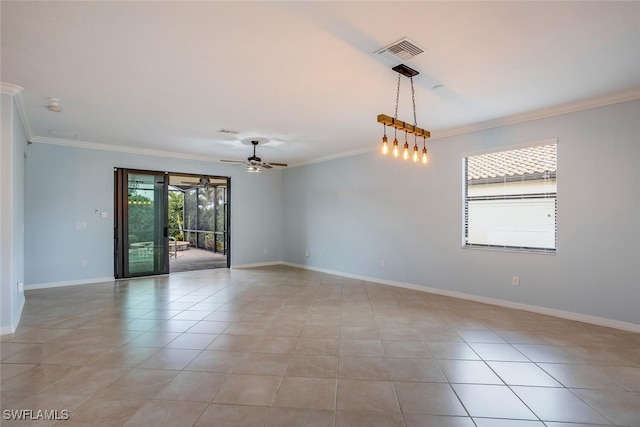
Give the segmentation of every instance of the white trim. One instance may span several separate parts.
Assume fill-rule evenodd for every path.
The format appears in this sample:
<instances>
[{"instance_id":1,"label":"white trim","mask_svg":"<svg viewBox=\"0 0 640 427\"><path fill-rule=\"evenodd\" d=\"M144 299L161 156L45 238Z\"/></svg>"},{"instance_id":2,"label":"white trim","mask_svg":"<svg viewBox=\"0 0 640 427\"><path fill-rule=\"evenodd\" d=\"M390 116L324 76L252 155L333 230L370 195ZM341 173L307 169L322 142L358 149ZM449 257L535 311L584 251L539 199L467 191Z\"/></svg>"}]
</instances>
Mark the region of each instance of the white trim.
<instances>
[{"instance_id":1,"label":"white trim","mask_svg":"<svg viewBox=\"0 0 640 427\"><path fill-rule=\"evenodd\" d=\"M21 91L14 96L14 98L19 117L21 121L28 143L30 143L33 136L33 131L32 133L30 122L28 117L23 95Z\"/></svg>"},{"instance_id":2,"label":"white trim","mask_svg":"<svg viewBox=\"0 0 640 427\"><path fill-rule=\"evenodd\" d=\"M248 268L281 265L329 274L386 285L451 297L530 312L612 328L636 333L640 333L640 325L636 324L609 319L561 310L525 304L495 298L479 296L460 292L407 283L348 273L305 265L281 261L246 264L232 266L232 269L243 269ZM25 285L25 290L31 290L110 282L115 282L115 278L109 277L92 279ZM9 326L0 329L0 335L11 333L15 332L15 327ZM20 313L24 304L24 298L20 309Z\"/></svg>"},{"instance_id":3,"label":"white trim","mask_svg":"<svg viewBox=\"0 0 640 427\"><path fill-rule=\"evenodd\" d=\"M19 86L8 83L2 82L0 82L0 93L12 96L14 96L23 91L23 88Z\"/></svg>"},{"instance_id":4,"label":"white trim","mask_svg":"<svg viewBox=\"0 0 640 427\"><path fill-rule=\"evenodd\" d=\"M553 250L555 251L541 249L537 250L529 249L520 249L515 247L495 246L490 245L482 246L466 245L463 241L461 249L466 250L474 250L487 251L500 252L517 253L531 255L557 255L557 250ZM464 220L463 222L463 235L464 233Z\"/></svg>"},{"instance_id":5,"label":"white trim","mask_svg":"<svg viewBox=\"0 0 640 427\"><path fill-rule=\"evenodd\" d=\"M271 262L257 263L245 264L233 265L232 264L231 269L243 269L257 267L273 266L277 265L281 265L286 264L282 261L273 261Z\"/></svg>"},{"instance_id":6,"label":"white trim","mask_svg":"<svg viewBox=\"0 0 640 427\"><path fill-rule=\"evenodd\" d=\"M303 166L318 163L350 157L362 154L368 153L379 150L378 146L374 147L369 147L350 151L324 157L307 161L305 161L291 165L290 164L290 168Z\"/></svg>"},{"instance_id":7,"label":"white trim","mask_svg":"<svg viewBox=\"0 0 640 427\"><path fill-rule=\"evenodd\" d=\"M23 95L23 88L19 86L7 83L0 82L0 93L12 96L16 104L17 109L19 117L22 123L23 128L28 142L31 142L32 133L25 106Z\"/></svg>"},{"instance_id":8,"label":"white trim","mask_svg":"<svg viewBox=\"0 0 640 427\"><path fill-rule=\"evenodd\" d=\"M556 116L633 100L640 99L640 88L634 88L626 90L547 108L487 121L455 127L433 132L430 141L473 132L550 117ZM29 142L50 144L98 150L184 159L217 162L221 160L216 157L181 153L152 149L137 148L125 146L106 144L39 136L31 136L31 130L27 129L28 123L25 127ZM376 145L289 165L290 168L313 164L373 152L380 148ZM26 109L24 113L23 126L27 121ZM18 86L2 83L4 89L5 84L9 88Z\"/></svg>"},{"instance_id":9,"label":"white trim","mask_svg":"<svg viewBox=\"0 0 640 427\"><path fill-rule=\"evenodd\" d=\"M499 127L537 120L609 105L640 99L640 87L616 92L600 96L592 97L547 108L540 109L518 114L481 122L449 128L438 131L432 131L431 136L428 141L446 138ZM303 162L293 165L292 167L302 166L310 164L323 162L370 152L379 151L377 144L374 147L346 152L318 159ZM480 154L483 152L479 152L471 154Z\"/></svg>"},{"instance_id":10,"label":"white trim","mask_svg":"<svg viewBox=\"0 0 640 427\"><path fill-rule=\"evenodd\" d=\"M540 109L532 111L477 123L432 132L431 140L445 138L508 125L516 124L546 118L553 117L594 108L640 99L640 86L630 89L616 92L600 96L592 97L547 108Z\"/></svg>"},{"instance_id":11,"label":"white trim","mask_svg":"<svg viewBox=\"0 0 640 427\"><path fill-rule=\"evenodd\" d=\"M16 329L11 325L12 326L8 326L0 327L0 336L14 333Z\"/></svg>"},{"instance_id":12,"label":"white trim","mask_svg":"<svg viewBox=\"0 0 640 427\"><path fill-rule=\"evenodd\" d=\"M140 148L98 143L76 140L72 140L61 138L34 136L29 139L29 142L47 144L66 146L70 147L88 149L116 152L154 156L161 157L177 158L189 160L198 160L214 162L220 162L220 158L211 156L181 153L161 150ZM369 147L365 149L361 149L308 161L289 165L290 168L328 161L353 156L370 152L376 150Z\"/></svg>"},{"instance_id":13,"label":"white trim","mask_svg":"<svg viewBox=\"0 0 640 427\"><path fill-rule=\"evenodd\" d=\"M60 138L34 136L30 141L34 143L39 143L66 146L77 148L89 149L116 152L154 156L161 157L177 158L191 160L196 160L218 162L218 158L194 154L189 154L152 149L139 148L116 145L97 143L75 140L71 140Z\"/></svg>"},{"instance_id":14,"label":"white trim","mask_svg":"<svg viewBox=\"0 0 640 427\"><path fill-rule=\"evenodd\" d=\"M19 325L24 307L26 299L22 293L22 298L17 313L13 316L11 328L12 328L12 332L11 333L15 332L15 331Z\"/></svg>"},{"instance_id":15,"label":"white trim","mask_svg":"<svg viewBox=\"0 0 640 427\"><path fill-rule=\"evenodd\" d=\"M116 280L112 277L103 277L105 278L100 278L77 280L58 282L54 282L31 284L25 284L24 287L25 291L30 290L44 289L61 287L100 283L110 282L114 282Z\"/></svg>"},{"instance_id":16,"label":"white trim","mask_svg":"<svg viewBox=\"0 0 640 427\"><path fill-rule=\"evenodd\" d=\"M24 296L22 299L16 316L11 319L11 325L2 327L0 329L0 335L13 334L16 330L20 322L21 316L24 308L25 302Z\"/></svg>"},{"instance_id":17,"label":"white trim","mask_svg":"<svg viewBox=\"0 0 640 427\"><path fill-rule=\"evenodd\" d=\"M525 304L494 298L480 296L414 284L387 280L371 277L358 275L287 262L283 262L284 265L314 271L350 278L403 288L457 298L493 305L536 313L601 326L613 328L636 333L640 333L640 325L636 324L561 310Z\"/></svg>"}]
</instances>

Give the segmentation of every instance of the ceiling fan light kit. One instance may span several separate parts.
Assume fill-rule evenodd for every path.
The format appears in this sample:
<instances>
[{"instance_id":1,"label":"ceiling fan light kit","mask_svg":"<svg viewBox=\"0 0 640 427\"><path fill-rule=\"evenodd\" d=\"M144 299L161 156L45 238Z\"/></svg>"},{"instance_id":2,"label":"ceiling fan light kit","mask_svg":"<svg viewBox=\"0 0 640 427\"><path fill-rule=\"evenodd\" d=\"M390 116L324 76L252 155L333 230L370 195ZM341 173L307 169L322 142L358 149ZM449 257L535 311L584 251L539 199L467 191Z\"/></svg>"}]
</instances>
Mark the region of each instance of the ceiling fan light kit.
<instances>
[{"instance_id":1,"label":"ceiling fan light kit","mask_svg":"<svg viewBox=\"0 0 640 427\"><path fill-rule=\"evenodd\" d=\"M246 165L246 171L250 173L257 173L261 172L263 168L266 169L270 169L274 167L287 167L288 165L284 163L267 162L263 162L261 158L257 157L256 152L256 148L260 141L256 140L252 140L251 143L253 146L253 156L248 157L246 161L236 160L221 160L221 162L232 163L239 165L243 164Z\"/></svg>"},{"instance_id":2,"label":"ceiling fan light kit","mask_svg":"<svg viewBox=\"0 0 640 427\"><path fill-rule=\"evenodd\" d=\"M400 157L400 150L397 135L398 130L405 132L405 139L402 151L402 158L405 160L412 159L414 163L418 162L421 157L421 163L426 164L429 160L426 147L426 139L430 137L430 132L417 126L417 122L415 102L415 92L413 82L413 77L419 74L419 72L403 64L391 68L398 73L397 91L394 118L384 114L377 115L377 122L384 125L384 131L381 150L382 154L386 156L391 151L393 157L396 158ZM411 89L413 112L413 124L397 119L400 91L400 87L402 76L409 78L411 83ZM394 140L390 149L386 132L386 126L394 127ZM408 138L408 134L414 135L413 155L410 155ZM423 145L420 157L420 152L417 140L418 136L423 139Z\"/></svg>"}]
</instances>

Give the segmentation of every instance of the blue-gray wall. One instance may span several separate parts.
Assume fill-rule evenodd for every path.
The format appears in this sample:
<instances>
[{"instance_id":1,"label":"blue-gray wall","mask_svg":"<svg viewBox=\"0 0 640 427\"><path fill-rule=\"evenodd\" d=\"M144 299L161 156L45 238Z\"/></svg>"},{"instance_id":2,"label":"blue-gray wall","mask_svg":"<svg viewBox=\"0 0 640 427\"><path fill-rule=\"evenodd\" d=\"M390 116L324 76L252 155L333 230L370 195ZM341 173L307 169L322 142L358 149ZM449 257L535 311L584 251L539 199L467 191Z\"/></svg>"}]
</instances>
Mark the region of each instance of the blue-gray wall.
<instances>
[{"instance_id":1,"label":"blue-gray wall","mask_svg":"<svg viewBox=\"0 0 640 427\"><path fill-rule=\"evenodd\" d=\"M637 243L640 239L640 177L637 166L640 159L640 104L638 100L430 141L431 163L426 167L405 164L372 153L261 174L246 174L243 169L215 163L130 154L46 144L32 144L26 164L25 215L25 278L27 284L68 284L113 278L113 166L228 176L232 178L232 265L283 262L389 282L433 288L640 325L640 259ZM558 138L558 178L557 255L549 255L462 249L462 157L467 153L550 139ZM87 230L75 230L75 222L87 222ZM520 287L511 286L511 277L520 276ZM95 210L110 212L106 220L95 214ZM82 259L87 259L87 268L80 267Z\"/></svg>"},{"instance_id":2,"label":"blue-gray wall","mask_svg":"<svg viewBox=\"0 0 640 427\"><path fill-rule=\"evenodd\" d=\"M25 299L23 292L19 291L17 284L24 281L24 221L25 152L27 148L27 139L17 109L13 96L3 93L1 97L0 116L1 137L0 160L0 198L2 206L0 212L0 233L1 237L0 258L0 334L13 332L18 324Z\"/></svg>"},{"instance_id":3,"label":"blue-gray wall","mask_svg":"<svg viewBox=\"0 0 640 427\"><path fill-rule=\"evenodd\" d=\"M25 262L27 287L72 284L88 281L108 280L113 278L114 167L226 176L231 176L231 266L281 261L282 257L282 173L277 169L258 174L247 174L243 168L211 162L122 153L50 144L36 143L30 147L27 161L26 198ZM86 222L86 229L75 229L77 222ZM108 212L108 217L104 219L95 211ZM81 267L82 259L87 261L87 267Z\"/></svg>"},{"instance_id":4,"label":"blue-gray wall","mask_svg":"<svg viewBox=\"0 0 640 427\"><path fill-rule=\"evenodd\" d=\"M313 268L410 285L416 285L576 313L640 325L640 213L640 100L613 105L435 140L429 143L431 162L427 167L407 163L371 153L284 170L284 261ZM544 140L558 138L557 254L551 255L462 249L462 157L467 153ZM512 276L520 276L520 287L511 285Z\"/></svg>"}]
</instances>

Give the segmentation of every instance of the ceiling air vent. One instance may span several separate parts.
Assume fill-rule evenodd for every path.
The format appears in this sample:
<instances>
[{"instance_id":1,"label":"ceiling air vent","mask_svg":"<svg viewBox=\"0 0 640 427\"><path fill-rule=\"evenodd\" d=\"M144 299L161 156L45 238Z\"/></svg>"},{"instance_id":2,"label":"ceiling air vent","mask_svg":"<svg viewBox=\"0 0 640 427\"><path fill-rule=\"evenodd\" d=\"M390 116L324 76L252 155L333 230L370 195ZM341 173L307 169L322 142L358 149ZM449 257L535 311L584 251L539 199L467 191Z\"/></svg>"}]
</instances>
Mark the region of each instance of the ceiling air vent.
<instances>
[{"instance_id":1,"label":"ceiling air vent","mask_svg":"<svg viewBox=\"0 0 640 427\"><path fill-rule=\"evenodd\" d=\"M412 41L406 37L375 52L376 54L396 60L407 61L424 52L424 50L418 46Z\"/></svg>"}]
</instances>

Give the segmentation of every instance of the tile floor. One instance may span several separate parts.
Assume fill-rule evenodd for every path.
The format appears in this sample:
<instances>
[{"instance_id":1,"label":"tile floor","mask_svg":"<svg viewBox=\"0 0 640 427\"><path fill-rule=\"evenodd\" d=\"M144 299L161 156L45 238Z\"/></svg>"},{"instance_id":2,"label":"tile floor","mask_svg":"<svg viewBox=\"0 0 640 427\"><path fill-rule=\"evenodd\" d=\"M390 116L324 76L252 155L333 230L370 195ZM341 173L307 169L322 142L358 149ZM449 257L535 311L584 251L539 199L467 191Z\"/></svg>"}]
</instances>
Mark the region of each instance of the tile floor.
<instances>
[{"instance_id":1,"label":"tile floor","mask_svg":"<svg viewBox=\"0 0 640 427\"><path fill-rule=\"evenodd\" d=\"M1 410L69 410L69 421L22 421L0 420L3 426L262 426L296 426L517 427L640 426L640 335L536 314L281 266L239 270L210 270L111 283L29 291L18 332L1 337Z\"/></svg>"}]
</instances>

